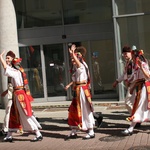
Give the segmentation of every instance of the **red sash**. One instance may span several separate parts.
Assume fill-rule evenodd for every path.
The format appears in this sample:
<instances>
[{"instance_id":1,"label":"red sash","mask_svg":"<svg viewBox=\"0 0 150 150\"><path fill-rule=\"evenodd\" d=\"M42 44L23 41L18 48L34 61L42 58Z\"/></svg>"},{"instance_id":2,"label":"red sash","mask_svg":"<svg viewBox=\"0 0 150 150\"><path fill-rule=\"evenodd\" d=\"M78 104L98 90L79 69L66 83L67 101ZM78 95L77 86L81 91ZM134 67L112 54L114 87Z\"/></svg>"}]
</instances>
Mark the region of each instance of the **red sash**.
<instances>
[{"instance_id":1,"label":"red sash","mask_svg":"<svg viewBox=\"0 0 150 150\"><path fill-rule=\"evenodd\" d=\"M10 114L9 124L9 128L13 129L14 128L19 128L21 127L20 120L20 115L18 111L18 109L16 103L16 99L18 100L26 116L32 116L32 110L30 101L27 96L24 90L17 90L15 91L14 92L13 101Z\"/></svg>"},{"instance_id":2,"label":"red sash","mask_svg":"<svg viewBox=\"0 0 150 150\"><path fill-rule=\"evenodd\" d=\"M30 117L31 115L32 117L32 112L31 103L30 99L29 99L27 94L26 94L24 90L18 90L13 93L15 94L17 98L20 103L21 106L24 111L25 114Z\"/></svg>"},{"instance_id":3,"label":"red sash","mask_svg":"<svg viewBox=\"0 0 150 150\"><path fill-rule=\"evenodd\" d=\"M68 124L71 126L75 126L79 128L80 130L82 126L82 115L81 111L80 98L80 88L76 88L74 92L76 92L76 96L74 97L73 98L72 102L68 110L69 111L68 118Z\"/></svg>"},{"instance_id":4,"label":"red sash","mask_svg":"<svg viewBox=\"0 0 150 150\"><path fill-rule=\"evenodd\" d=\"M9 128L12 129L19 129L21 126L20 120L20 116L16 105L16 101L13 101L11 108L9 122Z\"/></svg>"},{"instance_id":5,"label":"red sash","mask_svg":"<svg viewBox=\"0 0 150 150\"><path fill-rule=\"evenodd\" d=\"M86 97L90 105L91 110L93 113L94 109L92 102L91 95L89 88L89 85L88 84L84 86L82 86L82 87L84 91Z\"/></svg>"},{"instance_id":6,"label":"red sash","mask_svg":"<svg viewBox=\"0 0 150 150\"><path fill-rule=\"evenodd\" d=\"M145 84L147 90L148 102L148 109L150 109L150 81L146 81Z\"/></svg>"},{"instance_id":7,"label":"red sash","mask_svg":"<svg viewBox=\"0 0 150 150\"><path fill-rule=\"evenodd\" d=\"M92 112L93 110L92 102L91 100L91 96L90 92L88 88L88 85L83 85L85 86L76 86L74 89L76 93L75 95L76 95L73 99L71 104L69 108L68 123L71 126L77 126L80 130L82 127L82 113L80 101L80 92L81 88L83 89L86 97L86 99L88 102L90 106Z\"/></svg>"}]
</instances>

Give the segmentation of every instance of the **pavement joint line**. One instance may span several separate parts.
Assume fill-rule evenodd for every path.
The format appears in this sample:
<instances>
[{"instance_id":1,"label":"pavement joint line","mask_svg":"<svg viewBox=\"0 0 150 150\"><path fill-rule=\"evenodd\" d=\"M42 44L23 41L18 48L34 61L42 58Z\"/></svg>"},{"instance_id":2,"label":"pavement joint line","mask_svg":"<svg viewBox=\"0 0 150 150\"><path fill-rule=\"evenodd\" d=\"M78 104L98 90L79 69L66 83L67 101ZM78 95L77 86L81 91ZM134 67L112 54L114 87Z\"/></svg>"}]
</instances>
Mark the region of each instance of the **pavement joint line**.
<instances>
[{"instance_id":1,"label":"pavement joint line","mask_svg":"<svg viewBox=\"0 0 150 150\"><path fill-rule=\"evenodd\" d=\"M106 107L106 109L114 109L125 108L125 104L122 102L111 102L113 103L109 102L103 102L105 103L98 102L94 102L93 105L94 106ZM58 105L54 104L40 105L41 104L34 106L33 104L32 108L35 109L45 109L42 111L46 111L47 109L56 108L68 108L70 106L71 102L68 104L63 105L65 104L58 104L60 105L56 104Z\"/></svg>"},{"instance_id":2,"label":"pavement joint line","mask_svg":"<svg viewBox=\"0 0 150 150\"><path fill-rule=\"evenodd\" d=\"M48 109L44 109L44 110L41 111L44 112Z\"/></svg>"}]
</instances>

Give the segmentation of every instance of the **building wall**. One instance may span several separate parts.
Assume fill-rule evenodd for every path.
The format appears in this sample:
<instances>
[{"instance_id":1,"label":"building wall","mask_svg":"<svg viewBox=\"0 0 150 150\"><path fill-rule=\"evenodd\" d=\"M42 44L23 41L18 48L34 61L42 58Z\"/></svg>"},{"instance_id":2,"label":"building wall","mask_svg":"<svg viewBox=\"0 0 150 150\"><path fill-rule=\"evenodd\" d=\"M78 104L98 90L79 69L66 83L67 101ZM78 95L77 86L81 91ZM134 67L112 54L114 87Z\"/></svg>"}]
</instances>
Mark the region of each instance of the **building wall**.
<instances>
[{"instance_id":1,"label":"building wall","mask_svg":"<svg viewBox=\"0 0 150 150\"><path fill-rule=\"evenodd\" d=\"M130 0L122 1L124 0L107 0L101 1L97 0L94 4L93 1L89 1L83 0L79 1L71 0L73 1L62 0L64 1L59 0L53 1L50 6L49 3L51 1L42 1L38 0L35 5L35 1L22 1L14 0L16 10L18 26L18 30L20 47L27 47L31 45L40 47L41 63L44 67L45 59L42 63L42 60L46 57L43 55L45 45L62 44L62 50L64 54L64 60L66 64L66 69L69 69L69 59L66 51L68 42L76 42L85 45L88 50L87 61L90 68L92 81L92 93L95 98L116 98L120 101L124 99L124 95L125 91L123 84L119 84L119 90L115 89L112 89L111 85L116 78L122 74L123 70L123 61L121 55L121 50L123 46L127 44L128 46L136 45L138 49L144 49L146 56L148 60L150 59L149 52L149 3L150 3L148 0L143 1L141 0L134 1ZM103 86L96 85L97 80L98 79L94 78L93 61L92 53L96 53L98 54L98 61L101 71L101 75ZM44 97L49 97L47 92L48 90L47 81L45 81L44 90L45 92ZM65 96L69 99L69 95L68 91ZM43 77L47 78L46 77L46 73L42 73ZM70 80L67 78L66 83ZM65 76L69 77L68 75Z\"/></svg>"},{"instance_id":2,"label":"building wall","mask_svg":"<svg viewBox=\"0 0 150 150\"><path fill-rule=\"evenodd\" d=\"M96 0L94 4L92 0L88 1L84 0L78 1L59 0L53 1L49 5L50 1L42 1L42 6L40 0L36 1L37 2L35 5L35 1L21 1L15 0L14 3L16 11L18 27L18 33L20 49L20 55L27 53L29 45L35 48L40 47L40 54L41 60L37 59L40 61L40 66L45 66L39 70L42 70L43 92L43 96L40 95L38 98L42 98L42 101L51 99L59 99L56 93L55 89L59 89L52 85L47 81L49 81L48 77L49 75L47 70L48 66L46 66L48 59L55 59L50 56L49 57L45 56L45 48L49 47L48 51L53 51L51 48L55 45L57 50L61 44L63 49L59 49L64 53L64 63L66 64L65 71L65 75L66 79L63 81L65 86L70 80L70 75L68 75L69 65L69 59L67 49L67 44L70 42L77 43L86 47L88 51L87 56L87 62L89 66L91 74L92 88L92 92L93 98L101 99L105 98L114 99L118 98L117 89L112 89L112 83L115 79L116 70L115 67L115 55L114 36L113 29L112 8L112 4L110 0L100 1ZM61 94L61 96L67 97L64 99L71 99L71 91ZM34 70L30 62L25 62L26 70ZM94 65L98 63L98 67L97 72L100 71L96 77L95 74ZM28 74L30 79L33 71L30 71ZM107 75L108 69L112 76ZM98 54L95 59L94 53ZM52 93L47 92L52 90ZM30 87L33 87L32 83ZM59 55L58 53L54 55ZM95 64L95 60L97 61Z\"/></svg>"}]
</instances>

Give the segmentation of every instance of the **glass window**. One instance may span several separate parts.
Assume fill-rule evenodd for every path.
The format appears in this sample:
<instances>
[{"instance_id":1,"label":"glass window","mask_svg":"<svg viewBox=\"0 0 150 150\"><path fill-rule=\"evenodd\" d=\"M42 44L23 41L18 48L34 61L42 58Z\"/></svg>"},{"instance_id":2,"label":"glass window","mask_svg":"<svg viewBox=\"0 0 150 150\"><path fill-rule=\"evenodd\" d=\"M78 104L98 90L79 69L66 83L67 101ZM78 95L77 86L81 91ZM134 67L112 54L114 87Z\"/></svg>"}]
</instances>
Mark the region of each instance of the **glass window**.
<instances>
[{"instance_id":1,"label":"glass window","mask_svg":"<svg viewBox=\"0 0 150 150\"><path fill-rule=\"evenodd\" d=\"M42 82L43 83L41 63L40 50L40 46L30 46L26 47L20 47L19 50L21 59L22 57L22 62L21 64L23 68L24 68L27 75L28 80L31 93L34 98L40 98L44 97L43 86Z\"/></svg>"},{"instance_id":2,"label":"glass window","mask_svg":"<svg viewBox=\"0 0 150 150\"><path fill-rule=\"evenodd\" d=\"M24 27L25 28L37 27L48 26L61 25L62 23L62 21L61 0L57 0L53 1L49 0L13 0L15 7L17 18L17 22L18 28Z\"/></svg>"},{"instance_id":3,"label":"glass window","mask_svg":"<svg viewBox=\"0 0 150 150\"><path fill-rule=\"evenodd\" d=\"M106 22L111 20L112 18L112 9L111 0L76 0L64 0L63 3L64 21L65 24L73 24L84 23L101 22Z\"/></svg>"},{"instance_id":4,"label":"glass window","mask_svg":"<svg viewBox=\"0 0 150 150\"><path fill-rule=\"evenodd\" d=\"M122 47L127 44L131 46L132 48L132 45L136 45L137 49L143 49L144 51L145 56L149 61L150 59L150 50L149 52L150 47L149 43L150 39L149 37L150 33L150 27L149 29L150 23L150 15L147 15L143 16L134 17L124 18L119 18L118 21L119 26L120 30L120 34L121 44Z\"/></svg>"},{"instance_id":5,"label":"glass window","mask_svg":"<svg viewBox=\"0 0 150 150\"><path fill-rule=\"evenodd\" d=\"M98 41L91 41L91 54L92 68L93 80L94 94L109 94L116 93L116 88L115 90L112 86L112 84L115 80L115 66L114 55L115 50L113 48L113 40L102 40Z\"/></svg>"},{"instance_id":6,"label":"glass window","mask_svg":"<svg viewBox=\"0 0 150 150\"><path fill-rule=\"evenodd\" d=\"M66 96L67 93L66 92L64 89L65 84L66 86L65 71L64 57L63 50L63 44L53 44L51 45L45 45L43 46L44 50L45 60L46 73L47 89L48 97L59 96Z\"/></svg>"},{"instance_id":7,"label":"glass window","mask_svg":"<svg viewBox=\"0 0 150 150\"><path fill-rule=\"evenodd\" d=\"M148 0L115 0L117 7L118 11L117 9L118 14L117 15L129 14L138 13L144 13L142 12L146 13L150 12L150 1Z\"/></svg>"},{"instance_id":8,"label":"glass window","mask_svg":"<svg viewBox=\"0 0 150 150\"><path fill-rule=\"evenodd\" d=\"M112 20L112 4L111 0L94 0L94 3L93 0L54 0L56 1L48 0L13 0L15 7L17 18L17 22L18 28L28 28L35 27L52 26L66 24L75 24L84 23L103 22L107 22L111 20Z\"/></svg>"}]
</instances>

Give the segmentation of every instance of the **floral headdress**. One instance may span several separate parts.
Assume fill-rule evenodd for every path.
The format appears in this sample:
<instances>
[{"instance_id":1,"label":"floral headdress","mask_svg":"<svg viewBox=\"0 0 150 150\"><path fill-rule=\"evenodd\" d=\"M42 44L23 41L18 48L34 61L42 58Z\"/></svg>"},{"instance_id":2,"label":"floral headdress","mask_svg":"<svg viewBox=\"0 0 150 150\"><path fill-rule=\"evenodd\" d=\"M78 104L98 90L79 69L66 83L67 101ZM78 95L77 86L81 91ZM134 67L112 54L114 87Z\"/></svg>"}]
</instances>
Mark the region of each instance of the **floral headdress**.
<instances>
[{"instance_id":1,"label":"floral headdress","mask_svg":"<svg viewBox=\"0 0 150 150\"><path fill-rule=\"evenodd\" d=\"M132 52L131 53L136 56L139 56L144 55L144 51L142 50L132 50Z\"/></svg>"}]
</instances>

